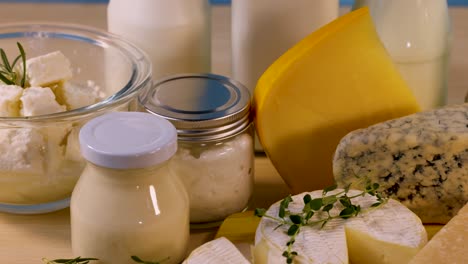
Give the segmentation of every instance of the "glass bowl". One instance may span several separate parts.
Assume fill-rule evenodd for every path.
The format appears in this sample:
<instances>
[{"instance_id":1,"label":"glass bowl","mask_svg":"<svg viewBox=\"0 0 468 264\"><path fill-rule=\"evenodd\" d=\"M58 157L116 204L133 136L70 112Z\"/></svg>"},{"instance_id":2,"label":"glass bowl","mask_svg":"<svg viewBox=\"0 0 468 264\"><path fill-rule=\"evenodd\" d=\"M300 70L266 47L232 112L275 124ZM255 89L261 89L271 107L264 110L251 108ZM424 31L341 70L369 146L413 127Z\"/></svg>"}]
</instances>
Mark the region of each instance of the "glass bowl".
<instances>
[{"instance_id":1,"label":"glass bowl","mask_svg":"<svg viewBox=\"0 0 468 264\"><path fill-rule=\"evenodd\" d=\"M72 79L68 82L74 85L92 85L99 88L102 98L100 102L87 106L59 113L29 117L0 117L0 211L13 213L28 214L50 212L68 207L72 190L86 163L79 152L78 135L79 129L87 120L110 111L133 111L136 98L140 90L147 89L151 84L151 65L146 55L139 49L130 43L109 33L77 25L21 24L8 24L0 26L0 46L13 58L19 53L17 43L21 43L25 50L27 59L59 50L70 60L73 73Z\"/></svg>"}]
</instances>

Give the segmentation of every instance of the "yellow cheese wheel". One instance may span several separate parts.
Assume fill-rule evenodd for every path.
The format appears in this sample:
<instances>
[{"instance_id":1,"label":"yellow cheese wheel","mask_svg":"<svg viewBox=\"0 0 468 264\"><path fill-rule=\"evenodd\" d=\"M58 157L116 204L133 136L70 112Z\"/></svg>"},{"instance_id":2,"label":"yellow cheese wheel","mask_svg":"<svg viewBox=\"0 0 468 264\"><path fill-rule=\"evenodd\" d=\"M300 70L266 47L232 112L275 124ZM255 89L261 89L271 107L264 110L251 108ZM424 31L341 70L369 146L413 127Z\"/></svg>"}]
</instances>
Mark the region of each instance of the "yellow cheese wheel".
<instances>
[{"instance_id":1,"label":"yellow cheese wheel","mask_svg":"<svg viewBox=\"0 0 468 264\"><path fill-rule=\"evenodd\" d=\"M333 183L332 160L335 149L340 139L350 131L390 119L410 114L420 110L414 96L403 80L380 41L373 25L367 7L347 14L334 21L308 36L284 54L268 68L258 81L254 94L256 129L263 147L277 170L294 193L321 189Z\"/></svg>"}]
</instances>

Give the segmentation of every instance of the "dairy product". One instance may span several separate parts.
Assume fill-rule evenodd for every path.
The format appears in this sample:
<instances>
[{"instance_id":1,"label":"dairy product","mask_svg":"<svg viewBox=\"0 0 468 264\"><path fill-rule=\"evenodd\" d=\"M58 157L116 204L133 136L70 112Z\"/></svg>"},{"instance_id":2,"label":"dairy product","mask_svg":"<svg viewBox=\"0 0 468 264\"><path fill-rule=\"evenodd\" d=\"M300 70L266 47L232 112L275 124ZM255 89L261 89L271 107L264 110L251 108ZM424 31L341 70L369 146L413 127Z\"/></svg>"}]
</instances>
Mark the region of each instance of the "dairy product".
<instances>
[{"instance_id":1,"label":"dairy product","mask_svg":"<svg viewBox=\"0 0 468 264\"><path fill-rule=\"evenodd\" d=\"M70 61L65 57L63 53L59 51L55 51L44 55L33 58L28 59L26 62L26 80L30 86L42 86L42 87L62 81L68 80L72 78L72 74ZM16 69L17 73L22 77L22 71L23 67L21 62Z\"/></svg>"},{"instance_id":2,"label":"dairy product","mask_svg":"<svg viewBox=\"0 0 468 264\"><path fill-rule=\"evenodd\" d=\"M238 250L229 240L223 237L221 237L206 243L194 250L189 256L182 264L217 264L221 263L232 264L248 264L250 263Z\"/></svg>"},{"instance_id":3,"label":"dairy product","mask_svg":"<svg viewBox=\"0 0 468 264\"><path fill-rule=\"evenodd\" d=\"M145 260L170 264L181 263L185 256L189 235L189 200L183 185L177 177L172 175L168 167L168 161L177 150L177 131L167 120L146 113L130 112L116 112L100 116L86 123L80 131L80 145L83 156L88 162L73 192L70 206L72 243L73 254L79 256L92 256L100 259L101 263L124 264L136 263L129 257L135 255Z\"/></svg>"},{"instance_id":4,"label":"dairy product","mask_svg":"<svg viewBox=\"0 0 468 264\"><path fill-rule=\"evenodd\" d=\"M4 85L0 84L0 116L15 117L19 116L20 102L19 100L23 92L23 88L15 85Z\"/></svg>"},{"instance_id":5,"label":"dairy product","mask_svg":"<svg viewBox=\"0 0 468 264\"><path fill-rule=\"evenodd\" d=\"M35 116L55 113L65 111L66 107L59 104L55 99L55 95L50 88L36 87L30 87L25 89L20 99L22 104L20 111L21 116Z\"/></svg>"},{"instance_id":6,"label":"dairy product","mask_svg":"<svg viewBox=\"0 0 468 264\"><path fill-rule=\"evenodd\" d=\"M390 200L382 206L376 209L368 209L377 199L372 196L366 195L353 199L353 203L360 204L362 211L358 216L347 219L336 218L330 221L322 228L320 224L302 227L292 247L298 254L294 263L304 264L309 263L330 263L391 264L407 263L427 242L427 234L419 218L407 208L395 200ZM266 264L285 263L285 258L281 256L290 238L287 234L288 227L284 225L278 227L279 223L263 216L256 233L254 255L256 264ZM305 193L293 197L293 201L289 206L289 210L294 213L301 212L304 206L303 197ZM268 209L267 214L273 216L277 216L279 211L279 201ZM309 193L313 199L322 197L322 190ZM333 215L337 215L342 208L337 205L329 212ZM313 221L323 217L323 214L316 214L310 219ZM349 196L356 195L360 191L350 190ZM335 190L332 194L343 190Z\"/></svg>"},{"instance_id":7,"label":"dairy product","mask_svg":"<svg viewBox=\"0 0 468 264\"><path fill-rule=\"evenodd\" d=\"M65 198L69 195L84 165L76 146L76 131L71 138L69 135L74 125L69 122L41 123L35 123L19 128L14 125L12 120L12 124L5 122L0 130L0 199L1 203L18 204L26 204L45 203ZM26 61L27 69L26 87L11 85L0 85L0 117L31 117L56 113L68 110L97 102L102 97L96 85L92 86L92 83L84 87L80 85L70 84L71 70L69 60L60 52L55 52L29 59ZM17 74L21 75L21 66L16 67Z\"/></svg>"},{"instance_id":8,"label":"dairy product","mask_svg":"<svg viewBox=\"0 0 468 264\"><path fill-rule=\"evenodd\" d=\"M456 216L449 221L447 225L442 228L429 242L411 261L410 264L425 264L429 263L434 264L461 264L468 263L468 246L466 240L468 236L468 229L467 225L468 221L468 203L459 212Z\"/></svg>"},{"instance_id":9,"label":"dairy product","mask_svg":"<svg viewBox=\"0 0 468 264\"><path fill-rule=\"evenodd\" d=\"M378 37L367 9L360 9L341 17L308 36L289 50L270 66L260 79L255 90L255 119L257 131L262 144L276 169L291 189L296 192L320 189L333 184L332 161L333 154L341 138L351 131L390 119L417 112L419 108L412 93L397 71Z\"/></svg>"},{"instance_id":10,"label":"dairy product","mask_svg":"<svg viewBox=\"0 0 468 264\"><path fill-rule=\"evenodd\" d=\"M208 146L205 144L196 149L193 144L185 145L183 143L179 144L179 150L172 160L170 166L174 173L179 176L184 183L188 191L190 199L190 218L192 223L201 222L208 222L221 220L233 213L241 211L246 208L253 191L253 141L251 135L247 134L240 135L221 143Z\"/></svg>"},{"instance_id":11,"label":"dairy product","mask_svg":"<svg viewBox=\"0 0 468 264\"><path fill-rule=\"evenodd\" d=\"M193 0L188 2L179 0L166 1L162 0L140 0L138 7L126 0L111 0L108 7L108 31L121 35L132 41L144 50L152 61L153 69L152 78L157 79L169 75L183 73L209 73L211 66L211 32L210 28L211 20L209 0Z\"/></svg>"},{"instance_id":12,"label":"dairy product","mask_svg":"<svg viewBox=\"0 0 468 264\"><path fill-rule=\"evenodd\" d=\"M343 138L337 148L333 162L333 169L337 183L343 186L356 181L355 175L367 175L371 180L380 184L387 194L399 200L419 216L426 223L445 223L453 217L460 208L468 202L468 171L466 167L468 163L468 151L466 145L468 138L468 129L466 125L468 104L448 106L444 108L423 112L377 124L364 129L357 130L350 133Z\"/></svg>"},{"instance_id":13,"label":"dairy product","mask_svg":"<svg viewBox=\"0 0 468 264\"><path fill-rule=\"evenodd\" d=\"M446 104L447 90L448 57L450 45L450 21L447 1L434 0L418 1L395 0L391 1L379 0L357 0L353 8L357 8L368 5L379 36L398 69L414 93L418 101L424 110L432 109Z\"/></svg>"}]
</instances>

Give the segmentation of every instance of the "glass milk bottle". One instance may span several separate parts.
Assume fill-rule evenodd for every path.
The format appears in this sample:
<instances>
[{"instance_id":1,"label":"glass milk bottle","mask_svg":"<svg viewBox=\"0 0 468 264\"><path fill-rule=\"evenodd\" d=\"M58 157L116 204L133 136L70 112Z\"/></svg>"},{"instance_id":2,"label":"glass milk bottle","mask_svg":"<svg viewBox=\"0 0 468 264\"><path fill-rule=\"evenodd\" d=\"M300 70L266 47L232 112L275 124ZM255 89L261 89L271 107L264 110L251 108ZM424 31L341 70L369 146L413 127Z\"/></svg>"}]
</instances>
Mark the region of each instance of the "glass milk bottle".
<instances>
[{"instance_id":1,"label":"glass milk bottle","mask_svg":"<svg viewBox=\"0 0 468 264\"><path fill-rule=\"evenodd\" d=\"M302 39L322 26L338 17L339 5L339 0L232 0L232 70L233 78L247 86L251 93L256 85L257 81L261 75L277 58Z\"/></svg>"},{"instance_id":2,"label":"glass milk bottle","mask_svg":"<svg viewBox=\"0 0 468 264\"><path fill-rule=\"evenodd\" d=\"M413 91L423 110L435 108L446 104L447 96L447 72L450 41L450 25L447 0L440 0L356 0L353 10L368 5L381 40L388 51L403 77Z\"/></svg>"},{"instance_id":3,"label":"glass milk bottle","mask_svg":"<svg viewBox=\"0 0 468 264\"><path fill-rule=\"evenodd\" d=\"M158 79L167 75L186 72L197 73L205 73L210 72L211 62L211 33L210 29L211 17L209 0L133 0L110 0L107 12L108 16L108 30L113 33L119 34L136 44L148 54L153 64L153 78Z\"/></svg>"},{"instance_id":4,"label":"glass milk bottle","mask_svg":"<svg viewBox=\"0 0 468 264\"><path fill-rule=\"evenodd\" d=\"M150 114L134 112L117 112L98 117L90 121L81 129L79 137L82 154L88 162L73 192L71 202L71 230L73 255L99 258L99 264L133 264L132 256L137 256L146 261L159 262L166 264L180 263L185 258L189 235L189 204L188 197L182 182L169 171L168 163L177 150L177 132L173 125L163 119Z\"/></svg>"}]
</instances>

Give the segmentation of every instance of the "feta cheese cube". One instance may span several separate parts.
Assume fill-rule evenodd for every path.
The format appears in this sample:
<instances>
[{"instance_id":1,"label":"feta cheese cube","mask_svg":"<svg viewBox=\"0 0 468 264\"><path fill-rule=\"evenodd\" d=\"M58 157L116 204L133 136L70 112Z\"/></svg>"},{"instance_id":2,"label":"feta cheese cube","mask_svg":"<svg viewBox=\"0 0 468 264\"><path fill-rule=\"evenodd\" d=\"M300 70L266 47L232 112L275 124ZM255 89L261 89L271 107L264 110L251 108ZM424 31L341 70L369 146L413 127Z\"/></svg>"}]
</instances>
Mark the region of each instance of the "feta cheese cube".
<instances>
[{"instance_id":1,"label":"feta cheese cube","mask_svg":"<svg viewBox=\"0 0 468 264\"><path fill-rule=\"evenodd\" d=\"M20 110L19 111L20 105L20 98L23 92L23 88L15 85L4 85L0 84L0 117L18 117Z\"/></svg>"},{"instance_id":2,"label":"feta cheese cube","mask_svg":"<svg viewBox=\"0 0 468 264\"><path fill-rule=\"evenodd\" d=\"M99 94L99 89L96 89L96 85L82 85L66 82L61 87L56 90L56 94L59 93L61 98L66 105L69 110L84 107L99 102L101 98Z\"/></svg>"},{"instance_id":3,"label":"feta cheese cube","mask_svg":"<svg viewBox=\"0 0 468 264\"><path fill-rule=\"evenodd\" d=\"M37 57L26 60L26 79L27 83L31 86L47 86L51 84L71 79L72 77L71 62L60 51L56 51L51 53ZM21 79L23 66L21 62L16 69Z\"/></svg>"},{"instance_id":4,"label":"feta cheese cube","mask_svg":"<svg viewBox=\"0 0 468 264\"><path fill-rule=\"evenodd\" d=\"M22 103L22 108L20 111L21 116L35 116L55 113L59 112L66 111L66 107L59 104L55 99L55 95L50 88L35 87L31 87L24 90L22 95L20 99Z\"/></svg>"},{"instance_id":5,"label":"feta cheese cube","mask_svg":"<svg viewBox=\"0 0 468 264\"><path fill-rule=\"evenodd\" d=\"M44 172L44 167L42 151L44 143L44 139L42 135L39 131L29 128L20 128L18 129L0 129L0 171L12 171L20 173L35 173L40 174Z\"/></svg>"}]
</instances>

